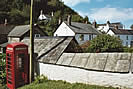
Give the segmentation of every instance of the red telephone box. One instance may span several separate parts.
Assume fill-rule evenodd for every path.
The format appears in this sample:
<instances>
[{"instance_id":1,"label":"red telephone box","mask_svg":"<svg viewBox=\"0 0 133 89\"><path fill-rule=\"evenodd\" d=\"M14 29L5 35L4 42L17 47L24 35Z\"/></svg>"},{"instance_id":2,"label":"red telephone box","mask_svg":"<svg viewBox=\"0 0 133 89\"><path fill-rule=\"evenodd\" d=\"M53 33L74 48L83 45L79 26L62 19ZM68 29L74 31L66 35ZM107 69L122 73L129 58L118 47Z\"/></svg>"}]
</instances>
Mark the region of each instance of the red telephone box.
<instances>
[{"instance_id":1,"label":"red telephone box","mask_svg":"<svg viewBox=\"0 0 133 89\"><path fill-rule=\"evenodd\" d=\"M6 65L7 81L7 87L10 89L14 89L23 85L27 84L29 81L29 66L28 62L29 64L28 55L28 46L22 43L11 43L13 44L8 44L6 50Z\"/></svg>"}]
</instances>

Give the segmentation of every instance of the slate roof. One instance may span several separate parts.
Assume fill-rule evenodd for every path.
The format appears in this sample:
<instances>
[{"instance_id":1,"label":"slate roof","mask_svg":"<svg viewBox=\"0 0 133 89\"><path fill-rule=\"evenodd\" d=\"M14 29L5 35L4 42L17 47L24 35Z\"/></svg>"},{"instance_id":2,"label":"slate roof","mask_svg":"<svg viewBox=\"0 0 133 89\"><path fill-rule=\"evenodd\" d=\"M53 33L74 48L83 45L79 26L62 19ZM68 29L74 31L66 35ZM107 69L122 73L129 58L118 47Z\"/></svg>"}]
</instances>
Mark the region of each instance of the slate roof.
<instances>
[{"instance_id":1,"label":"slate roof","mask_svg":"<svg viewBox=\"0 0 133 89\"><path fill-rule=\"evenodd\" d=\"M38 54L37 59L39 62L49 63L53 63L57 61L61 55L68 46L73 39L73 37L45 37L41 38L36 38L34 41L34 50L35 50L34 52ZM21 41L28 45L30 45L30 43L29 38L26 38Z\"/></svg>"},{"instance_id":2,"label":"slate roof","mask_svg":"<svg viewBox=\"0 0 133 89\"><path fill-rule=\"evenodd\" d=\"M111 28L108 30L112 30L115 34L122 35L133 35L133 30L123 29L115 29Z\"/></svg>"},{"instance_id":3,"label":"slate roof","mask_svg":"<svg viewBox=\"0 0 133 89\"><path fill-rule=\"evenodd\" d=\"M25 33L29 31L30 27L30 25L23 25L19 26L17 26L8 34L9 38L11 36L17 37L20 37L25 34Z\"/></svg>"},{"instance_id":4,"label":"slate roof","mask_svg":"<svg viewBox=\"0 0 133 89\"><path fill-rule=\"evenodd\" d=\"M110 23L110 26L121 25L121 23L120 22L116 22L114 23ZM98 26L106 26L106 24L98 24Z\"/></svg>"},{"instance_id":5,"label":"slate roof","mask_svg":"<svg viewBox=\"0 0 133 89\"><path fill-rule=\"evenodd\" d=\"M14 28L8 35L8 37L21 37L22 36L30 30L30 25L22 25L18 26L14 27ZM47 33L43 32L41 28L37 25L34 25L35 30L37 27L38 29L38 30L45 34L47 37Z\"/></svg>"},{"instance_id":6,"label":"slate roof","mask_svg":"<svg viewBox=\"0 0 133 89\"><path fill-rule=\"evenodd\" d=\"M15 27L12 25L7 25L1 24L0 27L0 44L2 44L8 42L7 35L8 37L9 32L11 32L11 30Z\"/></svg>"},{"instance_id":7,"label":"slate roof","mask_svg":"<svg viewBox=\"0 0 133 89\"><path fill-rule=\"evenodd\" d=\"M0 24L0 34L7 34L15 27L12 25L6 25L2 24L1 26Z\"/></svg>"},{"instance_id":8,"label":"slate roof","mask_svg":"<svg viewBox=\"0 0 133 89\"><path fill-rule=\"evenodd\" d=\"M72 29L75 33L84 34L97 34L95 35L101 34L98 30L92 27L92 25L88 24L75 22L71 22L71 25L68 25L70 29ZM65 23L67 24L66 21Z\"/></svg>"}]
</instances>

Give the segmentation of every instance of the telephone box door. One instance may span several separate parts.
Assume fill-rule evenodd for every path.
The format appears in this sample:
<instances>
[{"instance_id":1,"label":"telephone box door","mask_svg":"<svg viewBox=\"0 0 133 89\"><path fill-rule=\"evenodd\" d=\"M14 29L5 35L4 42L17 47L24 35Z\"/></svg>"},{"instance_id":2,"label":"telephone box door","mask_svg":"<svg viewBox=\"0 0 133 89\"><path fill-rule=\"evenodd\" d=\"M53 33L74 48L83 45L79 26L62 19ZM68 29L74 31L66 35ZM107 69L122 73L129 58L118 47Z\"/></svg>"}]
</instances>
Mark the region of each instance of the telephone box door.
<instances>
[{"instance_id":1,"label":"telephone box door","mask_svg":"<svg viewBox=\"0 0 133 89\"><path fill-rule=\"evenodd\" d=\"M27 81L27 74L25 74L26 70L25 72L25 63L26 65L25 59L27 59L26 56L27 55L23 52L20 52L16 53L16 61L15 59L16 63L15 61L16 65L16 82L17 86L16 84L17 87L24 85Z\"/></svg>"}]
</instances>

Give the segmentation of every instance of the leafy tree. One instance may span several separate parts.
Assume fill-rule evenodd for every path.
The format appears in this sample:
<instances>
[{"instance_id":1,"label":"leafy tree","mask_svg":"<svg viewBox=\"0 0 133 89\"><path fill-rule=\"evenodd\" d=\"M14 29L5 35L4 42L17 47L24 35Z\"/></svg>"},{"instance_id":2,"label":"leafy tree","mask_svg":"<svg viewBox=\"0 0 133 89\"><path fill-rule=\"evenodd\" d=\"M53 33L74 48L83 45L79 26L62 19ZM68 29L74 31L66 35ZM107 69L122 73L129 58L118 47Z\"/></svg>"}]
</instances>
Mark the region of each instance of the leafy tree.
<instances>
[{"instance_id":1,"label":"leafy tree","mask_svg":"<svg viewBox=\"0 0 133 89\"><path fill-rule=\"evenodd\" d=\"M91 24L89 21L89 20L88 16L85 16L84 21L86 23Z\"/></svg>"},{"instance_id":2,"label":"leafy tree","mask_svg":"<svg viewBox=\"0 0 133 89\"><path fill-rule=\"evenodd\" d=\"M1 0L0 3L0 23L4 23L4 19L7 19L9 24L17 24L15 25L24 24L29 24L30 10L30 0ZM67 20L66 19L68 15L68 14L75 15L72 17L72 21L84 22L83 21L83 17L82 17L79 15L73 10L69 7L63 4L62 0L34 0L33 12L34 22L37 22L38 18L38 17L40 14L40 10L43 10L45 15L46 14L51 15L51 12L54 12L54 15L59 14L59 15L54 17L57 17L53 19L52 22L53 24L53 22L57 22L57 19L62 17L63 20Z\"/></svg>"},{"instance_id":3,"label":"leafy tree","mask_svg":"<svg viewBox=\"0 0 133 89\"><path fill-rule=\"evenodd\" d=\"M82 17L78 15L72 15L72 21L75 22L84 22Z\"/></svg>"},{"instance_id":4,"label":"leafy tree","mask_svg":"<svg viewBox=\"0 0 133 89\"><path fill-rule=\"evenodd\" d=\"M132 29L133 29L133 24L129 27Z\"/></svg>"},{"instance_id":5,"label":"leafy tree","mask_svg":"<svg viewBox=\"0 0 133 89\"><path fill-rule=\"evenodd\" d=\"M117 52L115 51L119 52L117 51L122 51L122 42L119 38L112 36L104 34L100 35L99 35L92 40L90 42L90 46L88 48L88 52Z\"/></svg>"},{"instance_id":6,"label":"leafy tree","mask_svg":"<svg viewBox=\"0 0 133 89\"><path fill-rule=\"evenodd\" d=\"M53 17L52 17L50 21L49 20L47 24L45 21L39 21L38 24L39 24L41 28L43 28L46 33L50 36L52 36L56 29L57 29L58 25L58 21L61 15L61 11L59 10L56 12L55 13Z\"/></svg>"}]
</instances>

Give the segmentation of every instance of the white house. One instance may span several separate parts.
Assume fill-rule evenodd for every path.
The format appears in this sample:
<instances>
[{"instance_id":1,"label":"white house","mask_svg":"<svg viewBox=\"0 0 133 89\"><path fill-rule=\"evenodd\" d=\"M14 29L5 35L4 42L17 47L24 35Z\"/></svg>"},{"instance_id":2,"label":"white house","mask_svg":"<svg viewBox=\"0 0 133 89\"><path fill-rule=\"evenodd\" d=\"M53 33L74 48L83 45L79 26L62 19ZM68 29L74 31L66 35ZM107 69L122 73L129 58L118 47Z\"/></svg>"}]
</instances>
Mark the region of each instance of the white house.
<instances>
[{"instance_id":1,"label":"white house","mask_svg":"<svg viewBox=\"0 0 133 89\"><path fill-rule=\"evenodd\" d=\"M70 20L66 22L62 22L62 23L55 32L54 35L55 36L70 36L75 37L75 38L79 44L81 44L89 40L91 40L98 35L101 34L98 30L92 27L92 25L83 23L73 22L71 22Z\"/></svg>"},{"instance_id":2,"label":"white house","mask_svg":"<svg viewBox=\"0 0 133 89\"><path fill-rule=\"evenodd\" d=\"M132 47L133 45L133 30L121 29L116 29L110 28L108 32L106 33L112 35L119 37L122 41L122 44L125 46Z\"/></svg>"},{"instance_id":3,"label":"white house","mask_svg":"<svg viewBox=\"0 0 133 89\"><path fill-rule=\"evenodd\" d=\"M110 28L117 28L115 27L122 29L123 27L123 25L119 22L114 23L110 23L110 21L106 21L108 22L105 24L98 24L98 28L96 28L100 31L107 33L107 32L109 29Z\"/></svg>"}]
</instances>

